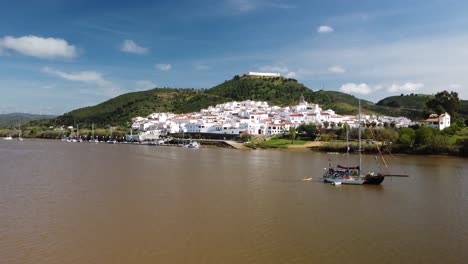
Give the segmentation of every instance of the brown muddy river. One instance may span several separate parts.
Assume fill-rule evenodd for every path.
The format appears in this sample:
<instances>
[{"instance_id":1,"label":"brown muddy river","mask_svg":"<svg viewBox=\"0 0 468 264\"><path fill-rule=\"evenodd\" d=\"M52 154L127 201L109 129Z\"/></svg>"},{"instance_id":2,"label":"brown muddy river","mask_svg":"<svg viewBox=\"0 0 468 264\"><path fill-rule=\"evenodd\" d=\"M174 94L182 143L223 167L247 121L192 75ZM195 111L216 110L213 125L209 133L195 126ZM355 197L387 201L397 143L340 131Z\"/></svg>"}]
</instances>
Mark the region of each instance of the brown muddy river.
<instances>
[{"instance_id":1,"label":"brown muddy river","mask_svg":"<svg viewBox=\"0 0 468 264\"><path fill-rule=\"evenodd\" d=\"M71 263L370 263L468 263L468 159L451 157L397 156L388 160L395 173L407 172L410 178L388 178L379 186L334 186L317 181L328 163L329 155L315 152L245 151L216 148L189 149L176 147L71 143L38 140L0 141L0 263L66 264ZM365 156L364 165L370 169L374 164L374 158ZM301 180L309 177L315 178L310 183Z\"/></svg>"}]
</instances>

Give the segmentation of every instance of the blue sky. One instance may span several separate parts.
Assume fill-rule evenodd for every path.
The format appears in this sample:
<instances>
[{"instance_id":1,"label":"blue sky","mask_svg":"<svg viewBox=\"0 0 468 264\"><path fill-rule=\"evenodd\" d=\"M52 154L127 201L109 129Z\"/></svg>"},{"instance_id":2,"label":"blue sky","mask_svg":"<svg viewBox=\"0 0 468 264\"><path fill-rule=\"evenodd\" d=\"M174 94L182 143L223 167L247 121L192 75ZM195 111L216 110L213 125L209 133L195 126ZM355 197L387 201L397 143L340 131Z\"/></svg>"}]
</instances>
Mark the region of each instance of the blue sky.
<instances>
[{"instance_id":1,"label":"blue sky","mask_svg":"<svg viewBox=\"0 0 468 264\"><path fill-rule=\"evenodd\" d=\"M159 87L194 88L210 88L236 75L252 71L279 72L285 76L292 77L314 90L334 90L346 92L375 102L390 95L417 93L433 94L443 90L456 91L463 100L468 98L468 1L441 1L295 1L273 0L163 1L61 1L57 0L33 1L18 0L9 2L0 9L0 113L17 112L60 114L77 108L96 104L123 93Z\"/></svg>"}]
</instances>

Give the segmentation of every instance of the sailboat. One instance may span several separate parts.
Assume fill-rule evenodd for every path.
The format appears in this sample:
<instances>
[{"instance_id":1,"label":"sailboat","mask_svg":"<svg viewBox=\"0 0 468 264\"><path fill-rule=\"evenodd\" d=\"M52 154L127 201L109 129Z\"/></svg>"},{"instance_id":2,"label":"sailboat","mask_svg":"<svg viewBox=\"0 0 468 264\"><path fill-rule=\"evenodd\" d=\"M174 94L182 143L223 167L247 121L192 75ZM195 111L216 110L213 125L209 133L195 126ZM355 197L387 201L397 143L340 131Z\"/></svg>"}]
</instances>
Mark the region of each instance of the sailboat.
<instances>
[{"instance_id":1,"label":"sailboat","mask_svg":"<svg viewBox=\"0 0 468 264\"><path fill-rule=\"evenodd\" d=\"M22 136L21 126L21 122L19 122L19 132L18 139L16 140L21 141L24 139L20 136Z\"/></svg>"},{"instance_id":2,"label":"sailboat","mask_svg":"<svg viewBox=\"0 0 468 264\"><path fill-rule=\"evenodd\" d=\"M325 168L325 172L323 176L323 181L331 183L336 185L343 184L359 185L366 184L371 184L378 185L382 183L385 178L385 174L374 172L362 173L362 155L361 132L361 104L359 99L359 123L358 127L359 143L359 164L356 166L349 166L349 164L346 166L338 165L334 168L329 162L329 168ZM347 148L348 160L349 158L349 145Z\"/></svg>"},{"instance_id":3,"label":"sailboat","mask_svg":"<svg viewBox=\"0 0 468 264\"><path fill-rule=\"evenodd\" d=\"M13 137L10 135L3 137L3 140L13 140Z\"/></svg>"},{"instance_id":4,"label":"sailboat","mask_svg":"<svg viewBox=\"0 0 468 264\"><path fill-rule=\"evenodd\" d=\"M200 144L198 142L194 141L193 142L191 137L187 146L189 148L199 148L200 146Z\"/></svg>"},{"instance_id":5,"label":"sailboat","mask_svg":"<svg viewBox=\"0 0 468 264\"><path fill-rule=\"evenodd\" d=\"M95 132L94 123L92 123L92 133L91 140L89 140L89 143L97 143L95 144L99 143L99 140L95 138Z\"/></svg>"}]
</instances>

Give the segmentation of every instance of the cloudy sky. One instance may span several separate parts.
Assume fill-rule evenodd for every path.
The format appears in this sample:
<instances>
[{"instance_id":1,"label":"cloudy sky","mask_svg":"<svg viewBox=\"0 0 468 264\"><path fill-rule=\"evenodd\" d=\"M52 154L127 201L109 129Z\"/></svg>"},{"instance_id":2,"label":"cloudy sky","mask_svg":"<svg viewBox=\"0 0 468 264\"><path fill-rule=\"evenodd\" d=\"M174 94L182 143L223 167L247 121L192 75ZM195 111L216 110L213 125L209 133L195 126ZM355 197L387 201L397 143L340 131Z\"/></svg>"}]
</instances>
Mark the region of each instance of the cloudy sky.
<instances>
[{"instance_id":1,"label":"cloudy sky","mask_svg":"<svg viewBox=\"0 0 468 264\"><path fill-rule=\"evenodd\" d=\"M365 1L255 0L143 1L46 0L42 1L15 0L1 7L0 15L0 113L19 112L58 114L80 107L93 105L123 93L161 87L194 88L209 88L239 74L251 71L279 72L284 76L295 78L313 90L334 90L346 92L376 102L386 96L413 93L432 94L442 90L457 91L462 99L468 99L468 1L435 0L415 1Z\"/></svg>"}]
</instances>

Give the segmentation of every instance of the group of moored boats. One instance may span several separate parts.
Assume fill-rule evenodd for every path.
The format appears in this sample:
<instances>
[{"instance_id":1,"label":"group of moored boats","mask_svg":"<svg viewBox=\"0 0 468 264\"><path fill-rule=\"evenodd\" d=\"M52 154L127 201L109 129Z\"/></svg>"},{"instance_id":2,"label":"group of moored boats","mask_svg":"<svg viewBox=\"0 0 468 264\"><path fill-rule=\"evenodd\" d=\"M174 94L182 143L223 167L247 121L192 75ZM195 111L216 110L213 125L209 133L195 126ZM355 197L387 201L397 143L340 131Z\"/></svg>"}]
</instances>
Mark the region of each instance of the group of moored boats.
<instances>
[{"instance_id":1,"label":"group of moored boats","mask_svg":"<svg viewBox=\"0 0 468 264\"><path fill-rule=\"evenodd\" d=\"M200 144L198 142L190 140L187 144L178 144L179 147L194 148L199 148L200 146Z\"/></svg>"},{"instance_id":2,"label":"group of moored boats","mask_svg":"<svg viewBox=\"0 0 468 264\"><path fill-rule=\"evenodd\" d=\"M80 143L84 142L89 143L104 143L115 144L118 142L114 139L110 139L106 141L101 141L97 139L84 140L80 138L63 138L62 141L72 143Z\"/></svg>"},{"instance_id":3,"label":"group of moored boats","mask_svg":"<svg viewBox=\"0 0 468 264\"><path fill-rule=\"evenodd\" d=\"M5 136L7 137L3 137L3 140L8 140L9 141L14 139L14 138L10 136ZM24 139L20 136L16 138L16 140L21 141Z\"/></svg>"},{"instance_id":4,"label":"group of moored boats","mask_svg":"<svg viewBox=\"0 0 468 264\"><path fill-rule=\"evenodd\" d=\"M19 122L19 127L18 129L19 133L17 138L15 138L19 141L22 141L23 140L22 136L21 125ZM10 136L7 136L3 137L3 140L13 140L13 137L9 135Z\"/></svg>"},{"instance_id":5,"label":"group of moored boats","mask_svg":"<svg viewBox=\"0 0 468 264\"><path fill-rule=\"evenodd\" d=\"M162 140L145 142L142 143L138 142L118 141L115 139L110 139L106 141L101 141L97 139L84 140L80 138L66 138L66 137L61 140L65 142L76 143L80 143L84 142L89 143L104 143L115 144L119 143L128 144L132 143L143 144L154 146L170 146L169 142L171 139ZM178 144L177 146L181 147L192 148L200 148L201 145L198 142L190 140L188 143ZM173 143L172 146L174 146Z\"/></svg>"}]
</instances>

